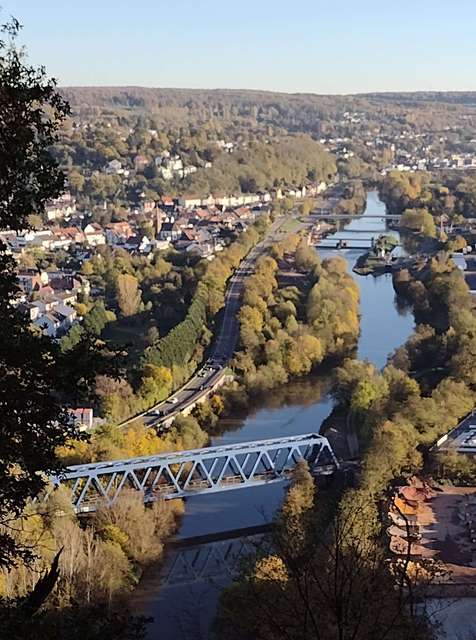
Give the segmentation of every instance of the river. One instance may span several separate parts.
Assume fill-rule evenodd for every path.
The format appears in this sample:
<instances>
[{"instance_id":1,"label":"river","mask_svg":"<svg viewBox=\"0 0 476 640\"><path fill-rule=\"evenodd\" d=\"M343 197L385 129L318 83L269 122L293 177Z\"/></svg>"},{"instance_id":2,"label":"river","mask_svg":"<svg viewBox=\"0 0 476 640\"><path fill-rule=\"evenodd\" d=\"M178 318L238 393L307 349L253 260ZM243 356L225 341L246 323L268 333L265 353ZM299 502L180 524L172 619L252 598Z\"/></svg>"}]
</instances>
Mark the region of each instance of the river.
<instances>
[{"instance_id":1,"label":"river","mask_svg":"<svg viewBox=\"0 0 476 640\"><path fill-rule=\"evenodd\" d=\"M133 599L134 613L152 616L155 620L150 626L148 638L155 640L172 640L208 638L220 590L228 580L217 563L215 578L183 584L179 581L161 585L164 570L155 566L146 573ZM320 376L289 384L270 393L265 401L240 418L223 420L219 426L222 433L211 440L213 444L232 443L280 436L301 434L319 431L322 423L332 411L333 401L329 394L329 376ZM196 497L187 500L185 512L176 538L182 539L268 523L283 499L284 486L278 484ZM388 354L403 343L414 329L413 315L397 306L390 273L376 278L372 276L363 277L352 274L360 288L361 331L357 355L374 363L379 368L385 365ZM328 240L347 237L355 232L361 241L386 231L385 220L365 217L385 214L385 205L380 201L376 192L368 192L366 212L348 224L345 229ZM346 258L351 269L362 250L349 250L339 253ZM322 251L322 259L336 252ZM188 554L188 561L200 562ZM174 560L170 551L168 565ZM204 549L205 553L212 553L211 549ZM365 228L373 231L366 235Z\"/></svg>"}]
</instances>

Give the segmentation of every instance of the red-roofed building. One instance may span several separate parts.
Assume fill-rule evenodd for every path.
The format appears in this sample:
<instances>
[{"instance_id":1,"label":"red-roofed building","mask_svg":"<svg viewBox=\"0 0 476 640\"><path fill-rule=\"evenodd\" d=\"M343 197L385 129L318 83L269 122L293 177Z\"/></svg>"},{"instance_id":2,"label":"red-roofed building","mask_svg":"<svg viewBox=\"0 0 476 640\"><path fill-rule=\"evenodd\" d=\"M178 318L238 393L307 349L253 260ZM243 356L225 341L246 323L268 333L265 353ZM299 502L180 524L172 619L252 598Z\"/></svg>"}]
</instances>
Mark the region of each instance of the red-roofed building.
<instances>
[{"instance_id":1,"label":"red-roofed building","mask_svg":"<svg viewBox=\"0 0 476 640\"><path fill-rule=\"evenodd\" d=\"M134 235L131 225L126 221L122 221L118 222L114 222L107 224L106 229L106 238L108 244L122 244Z\"/></svg>"},{"instance_id":2,"label":"red-roofed building","mask_svg":"<svg viewBox=\"0 0 476 640\"><path fill-rule=\"evenodd\" d=\"M163 207L170 208L174 208L174 201L172 197L171 196L163 195L161 198L161 203Z\"/></svg>"}]
</instances>

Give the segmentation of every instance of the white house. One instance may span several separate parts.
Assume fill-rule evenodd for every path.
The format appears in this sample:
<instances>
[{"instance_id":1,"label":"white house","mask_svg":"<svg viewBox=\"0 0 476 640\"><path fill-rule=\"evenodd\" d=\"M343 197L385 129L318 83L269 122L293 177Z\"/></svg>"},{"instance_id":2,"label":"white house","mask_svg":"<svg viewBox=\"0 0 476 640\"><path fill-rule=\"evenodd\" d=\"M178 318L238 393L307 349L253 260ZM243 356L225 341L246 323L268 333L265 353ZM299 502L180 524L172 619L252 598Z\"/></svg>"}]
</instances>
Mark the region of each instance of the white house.
<instances>
[{"instance_id":1,"label":"white house","mask_svg":"<svg viewBox=\"0 0 476 640\"><path fill-rule=\"evenodd\" d=\"M97 223L89 223L84 229L84 233L87 245L88 244L91 246L98 246L106 244L106 237L102 227Z\"/></svg>"},{"instance_id":2,"label":"white house","mask_svg":"<svg viewBox=\"0 0 476 640\"><path fill-rule=\"evenodd\" d=\"M116 159L115 159L111 161L106 165L105 172L110 175L119 175L124 173L124 170L120 161Z\"/></svg>"},{"instance_id":3,"label":"white house","mask_svg":"<svg viewBox=\"0 0 476 640\"><path fill-rule=\"evenodd\" d=\"M200 207L202 203L201 197L197 195L185 195L178 198L178 204L186 208Z\"/></svg>"},{"instance_id":4,"label":"white house","mask_svg":"<svg viewBox=\"0 0 476 640\"><path fill-rule=\"evenodd\" d=\"M71 217L72 214L76 212L76 202L69 192L66 192L55 199L48 202L45 206L45 212L48 221L52 221Z\"/></svg>"}]
</instances>

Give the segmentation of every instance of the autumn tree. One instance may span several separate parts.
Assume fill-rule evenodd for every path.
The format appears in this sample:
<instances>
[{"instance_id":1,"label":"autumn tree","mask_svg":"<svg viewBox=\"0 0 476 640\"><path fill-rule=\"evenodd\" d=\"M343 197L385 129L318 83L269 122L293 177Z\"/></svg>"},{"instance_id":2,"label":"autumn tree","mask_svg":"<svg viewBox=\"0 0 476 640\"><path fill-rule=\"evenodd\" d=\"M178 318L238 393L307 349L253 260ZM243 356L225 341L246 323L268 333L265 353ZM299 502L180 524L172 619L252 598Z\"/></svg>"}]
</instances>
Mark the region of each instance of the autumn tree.
<instances>
[{"instance_id":1,"label":"autumn tree","mask_svg":"<svg viewBox=\"0 0 476 640\"><path fill-rule=\"evenodd\" d=\"M166 398L171 393L173 385L173 376L169 368L148 364L143 368L139 392L149 406Z\"/></svg>"},{"instance_id":2,"label":"autumn tree","mask_svg":"<svg viewBox=\"0 0 476 640\"><path fill-rule=\"evenodd\" d=\"M314 208L315 207L315 203L313 199L307 197L299 207L299 211L301 215L305 215L306 216L310 214Z\"/></svg>"},{"instance_id":3,"label":"autumn tree","mask_svg":"<svg viewBox=\"0 0 476 640\"><path fill-rule=\"evenodd\" d=\"M123 316L128 317L136 314L139 310L141 302L141 292L139 288L139 284L137 278L130 274L126 273L124 274L118 274L116 281L116 297L119 308Z\"/></svg>"},{"instance_id":4,"label":"autumn tree","mask_svg":"<svg viewBox=\"0 0 476 640\"><path fill-rule=\"evenodd\" d=\"M303 238L297 248L295 255L295 259L296 267L300 270L305 271L309 271L321 263L317 252L313 246L308 244Z\"/></svg>"}]
</instances>

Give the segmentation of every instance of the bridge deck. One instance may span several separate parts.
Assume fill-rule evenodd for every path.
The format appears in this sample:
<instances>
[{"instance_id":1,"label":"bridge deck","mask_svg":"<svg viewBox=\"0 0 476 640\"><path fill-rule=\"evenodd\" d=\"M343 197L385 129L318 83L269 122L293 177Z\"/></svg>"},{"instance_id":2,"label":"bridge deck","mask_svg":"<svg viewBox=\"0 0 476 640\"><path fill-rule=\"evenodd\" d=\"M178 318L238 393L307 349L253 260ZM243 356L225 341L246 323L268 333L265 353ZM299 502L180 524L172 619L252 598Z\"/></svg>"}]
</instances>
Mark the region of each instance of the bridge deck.
<instances>
[{"instance_id":1,"label":"bridge deck","mask_svg":"<svg viewBox=\"0 0 476 640\"><path fill-rule=\"evenodd\" d=\"M387 214L383 215L375 214L370 214L364 213L359 215L332 213L326 212L324 213L314 212L310 214L309 218L313 220L314 219L324 220L329 219L336 220L343 220L350 219L354 220L362 218L368 219L391 220L397 221L401 219L401 214Z\"/></svg>"}]
</instances>

